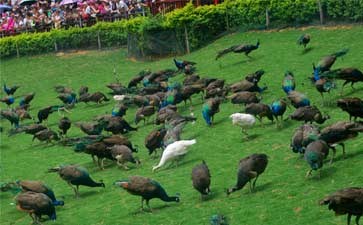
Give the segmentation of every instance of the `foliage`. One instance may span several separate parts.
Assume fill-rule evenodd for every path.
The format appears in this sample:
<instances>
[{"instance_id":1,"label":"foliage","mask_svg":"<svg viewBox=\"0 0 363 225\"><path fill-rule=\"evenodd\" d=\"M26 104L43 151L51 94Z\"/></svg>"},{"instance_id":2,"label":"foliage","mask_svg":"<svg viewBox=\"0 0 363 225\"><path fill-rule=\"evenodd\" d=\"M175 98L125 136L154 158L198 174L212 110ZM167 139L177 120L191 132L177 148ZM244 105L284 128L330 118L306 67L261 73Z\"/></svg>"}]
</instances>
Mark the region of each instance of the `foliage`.
<instances>
[{"instance_id":1,"label":"foliage","mask_svg":"<svg viewBox=\"0 0 363 225\"><path fill-rule=\"evenodd\" d=\"M148 17L136 17L129 20L123 20L112 23L101 22L92 27L86 28L72 28L68 30L53 30L48 33L25 34L15 37L8 37L0 39L0 57L14 56L17 52L16 45L21 55L28 55L55 51L55 43L57 43L58 49L74 49L92 47L96 47L98 43L98 35L99 35L102 47L106 47L121 46L126 44L128 34L136 34L141 46L147 45L144 35L159 31L164 31L168 29L176 31L182 39L187 29L191 49L195 49L205 45L216 37L232 27L250 27L259 26L264 28L266 12L266 8L269 12L271 24L288 25L297 25L309 23L319 18L318 14L319 12L316 0L227 0L221 4L197 7L191 3L187 4L184 8L172 11L164 16ZM342 19L353 21L359 21L363 19L363 0L322 0L323 7L327 9L327 14L332 18L337 20Z\"/></svg>"},{"instance_id":2,"label":"foliage","mask_svg":"<svg viewBox=\"0 0 363 225\"><path fill-rule=\"evenodd\" d=\"M335 19L344 19L350 21L362 21L363 19L363 0L328 0L330 1L326 1L327 11L328 15Z\"/></svg>"},{"instance_id":3,"label":"foliage","mask_svg":"<svg viewBox=\"0 0 363 225\"><path fill-rule=\"evenodd\" d=\"M140 166L128 165L130 170L119 169L114 161L105 160L105 170L101 170L93 163L90 155L83 153L75 153L72 148L56 144L40 143L27 134L20 134L8 137L10 123L5 120L0 120L3 131L0 135L1 165L1 182L21 180L42 180L52 188L57 198L65 201L65 206L57 208L57 220L41 222L45 225L108 225L119 224L142 225L207 225L212 215L221 214L226 216L230 224L239 225L265 224L270 225L290 224L295 225L346 225L346 216L337 216L325 206L319 206L318 200L343 187L363 187L362 163L363 159L363 134L346 142L346 159L342 157L341 147L337 145L337 153L333 164L329 165L330 155L323 167L321 179L316 172L306 180L305 175L309 167L305 161L291 151L289 146L292 132L303 123L287 119L280 128L266 119L263 126L259 122L249 130L250 140L243 139L240 128L232 126L229 115L243 110L226 101L221 104L220 111L214 118L215 125L207 127L202 117L201 109L204 102L199 94L192 97L193 107L180 103L177 110L183 115L190 115L192 109L197 119L196 123L186 125L182 134L183 139L197 138L197 142L177 166L171 165L155 173L150 169L160 160L161 150L158 150L158 158L150 157L144 145L144 139L150 131L160 127L150 124L139 124L138 131L126 135L139 150L135 155L142 161ZM336 107L336 100L343 97L363 97L363 83L356 83L354 91L349 85L344 88L343 96L339 95L343 81L337 81L338 88L325 95L325 104L308 78L312 71L311 64L324 56L346 47L351 51L342 59L337 59L332 68L355 67L362 69L363 26L357 26L350 28L332 29L326 28L290 29L277 32L237 32L219 39L207 46L179 59L197 62L197 72L202 77L212 77L225 80L227 85L242 79L245 75L261 69L266 71L259 84L269 86L261 95L263 103L268 104L286 94L281 90L281 81L286 70L294 71L298 91L304 92L321 111L330 115L331 119L319 126L324 127L340 120L349 121L349 115ZM29 113L36 118L38 110L48 105L62 104L53 89L56 84L65 85L77 91L81 85L88 86L90 92L100 91L106 94L109 90L105 85L115 81L114 68L121 83L125 85L144 68L153 71L174 67L172 57L153 62L143 62L128 60L124 49L106 51L82 51L61 55L51 54L1 61L1 78L9 85L21 85L14 95L19 96L36 91ZM133 175L147 176L159 182L169 194L180 193L181 203L165 203L156 199L150 201L153 213L140 212L141 199L113 185L114 181L127 178ZM238 160L253 153L267 153L270 162L265 172L258 179L255 192L250 193L248 185L243 189L227 197L224 190L235 184ZM110 114L116 102L112 100L103 104L79 103L69 113L63 112L50 114L48 124L53 131L58 131L58 122L63 113L73 122L67 136L73 138L84 135L74 123L91 121L97 115ZM80 186L80 198L75 198L73 190L56 174L46 172L49 168L68 163L74 163L86 167L95 181L104 180L106 188L92 188ZM13 193L4 192L0 194L1 214L0 224L29 225L31 221L29 214L16 210ZM203 202L198 192L192 188L191 169L203 160L208 164L212 177L211 189L213 193ZM250 54L251 58L232 53L215 62L216 51L243 41L254 43L259 38L262 46ZM308 51L297 45L296 40L304 31L312 36ZM136 108L131 106L124 118L133 125ZM185 77L180 74L172 79L181 82ZM293 112L295 108L288 108L284 119ZM32 120L23 120L20 125L31 124ZM20 101L17 97L15 105ZM2 108L7 107L1 102Z\"/></svg>"}]
</instances>

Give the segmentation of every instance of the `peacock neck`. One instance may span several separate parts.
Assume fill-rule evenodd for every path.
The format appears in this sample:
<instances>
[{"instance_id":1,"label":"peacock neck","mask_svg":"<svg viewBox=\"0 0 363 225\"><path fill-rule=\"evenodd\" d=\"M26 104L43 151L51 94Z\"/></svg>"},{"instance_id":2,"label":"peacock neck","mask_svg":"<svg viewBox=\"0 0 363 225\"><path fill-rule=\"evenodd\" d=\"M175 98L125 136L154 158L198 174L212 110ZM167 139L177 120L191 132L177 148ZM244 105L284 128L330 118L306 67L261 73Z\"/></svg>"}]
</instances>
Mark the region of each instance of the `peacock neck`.
<instances>
[{"instance_id":1,"label":"peacock neck","mask_svg":"<svg viewBox=\"0 0 363 225\"><path fill-rule=\"evenodd\" d=\"M177 201L177 197L175 196L168 196L166 193L162 195L160 199L166 202L174 202L172 201L176 202Z\"/></svg>"}]
</instances>

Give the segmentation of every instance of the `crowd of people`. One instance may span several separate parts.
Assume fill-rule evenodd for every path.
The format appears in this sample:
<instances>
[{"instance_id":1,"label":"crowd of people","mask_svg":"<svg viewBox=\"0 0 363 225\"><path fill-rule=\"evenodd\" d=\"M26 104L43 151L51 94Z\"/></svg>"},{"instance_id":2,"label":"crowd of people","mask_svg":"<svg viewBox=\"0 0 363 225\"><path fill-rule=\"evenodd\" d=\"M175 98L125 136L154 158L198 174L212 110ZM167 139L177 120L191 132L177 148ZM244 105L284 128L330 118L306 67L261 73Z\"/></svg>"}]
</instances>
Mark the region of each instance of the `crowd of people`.
<instances>
[{"instance_id":1,"label":"crowd of people","mask_svg":"<svg viewBox=\"0 0 363 225\"><path fill-rule=\"evenodd\" d=\"M141 15L145 16L148 5L144 0L70 0L57 1L53 0L49 1L45 0L10 0L6 1L0 0L0 5L10 7L1 9L0 30L3 34L11 34L27 30L49 30L53 28L58 28L72 26L87 26L94 23L99 20L112 21L127 18L131 16Z\"/></svg>"}]
</instances>

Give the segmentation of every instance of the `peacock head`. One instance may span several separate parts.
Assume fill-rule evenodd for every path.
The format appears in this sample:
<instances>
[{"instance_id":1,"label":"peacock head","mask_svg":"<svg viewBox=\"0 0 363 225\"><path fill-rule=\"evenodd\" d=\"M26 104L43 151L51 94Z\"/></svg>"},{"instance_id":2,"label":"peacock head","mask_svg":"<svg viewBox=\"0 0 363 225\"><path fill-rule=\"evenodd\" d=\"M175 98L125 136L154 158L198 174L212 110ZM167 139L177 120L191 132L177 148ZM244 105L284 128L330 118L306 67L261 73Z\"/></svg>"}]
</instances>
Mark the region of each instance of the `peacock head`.
<instances>
[{"instance_id":1,"label":"peacock head","mask_svg":"<svg viewBox=\"0 0 363 225\"><path fill-rule=\"evenodd\" d=\"M180 193L176 193L174 197L174 201L176 202L180 202Z\"/></svg>"},{"instance_id":2,"label":"peacock head","mask_svg":"<svg viewBox=\"0 0 363 225\"><path fill-rule=\"evenodd\" d=\"M100 180L100 186L104 188L105 188L105 184L104 184L103 180Z\"/></svg>"}]
</instances>

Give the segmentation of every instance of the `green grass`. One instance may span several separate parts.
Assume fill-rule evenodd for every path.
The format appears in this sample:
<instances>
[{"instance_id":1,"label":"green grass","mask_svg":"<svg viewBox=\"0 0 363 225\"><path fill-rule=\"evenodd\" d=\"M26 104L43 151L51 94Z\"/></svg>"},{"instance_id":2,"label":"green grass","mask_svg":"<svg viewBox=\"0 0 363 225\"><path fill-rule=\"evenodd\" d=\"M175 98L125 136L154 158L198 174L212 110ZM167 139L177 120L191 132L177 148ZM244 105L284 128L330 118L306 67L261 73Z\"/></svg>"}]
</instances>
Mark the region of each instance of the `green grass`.
<instances>
[{"instance_id":1,"label":"green grass","mask_svg":"<svg viewBox=\"0 0 363 225\"><path fill-rule=\"evenodd\" d=\"M184 140L196 137L197 141L179 167L166 167L153 174L150 168L158 163L158 159L151 159L143 145L145 136L157 126L150 124L144 127L141 122L139 131L127 135L134 143L140 146L138 156L142 162L141 167L125 171L109 161L105 170L101 171L93 164L90 156L82 153L76 153L70 148L55 145L47 146L36 141L32 144L31 137L23 134L9 138L6 134L10 124L6 121L2 121L5 132L1 134L1 181L7 181L27 179L42 180L51 186L58 197L65 200L65 206L57 208L57 222L44 224L70 224L74 225L89 224L163 224L167 225L180 224L208 224L211 214L221 213L227 216L231 224L307 224L322 225L345 224L346 217L336 217L324 207L318 206L318 200L335 190L350 186L363 186L362 164L363 160L363 134L354 140L346 142L347 158L343 161L340 147L334 164L324 164L321 180L316 173L310 178L305 180L305 174L309 167L304 160L299 160L297 155L292 153L289 147L292 131L302 123L294 121L286 121L283 127L279 129L269 123L263 128L259 123L249 132L257 137L248 141L242 140L239 127L233 127L228 116L242 109L227 103L221 104L221 110L215 117L216 124L208 129L201 117L201 101L199 96L194 96L194 110L199 119L195 125L188 124L183 135ZM339 89L333 90L327 98L333 104L322 106L320 96L307 78L312 72L312 62L317 62L321 57L346 47L351 49L343 59L338 59L333 67L357 67L362 69L363 35L363 27L357 26L352 28L332 29L309 28L305 30L287 30L279 32L258 32L238 33L226 36L200 50L182 58L197 62L198 75L227 79L228 84L241 79L248 73L261 69L267 71L260 83L266 83L269 89L262 94L264 103L270 104L274 100L285 95L280 87L284 72L288 70L294 71L297 81L297 90L305 92L315 105L332 117L325 125L348 119L348 115L334 106L334 101L339 98ZM1 78L11 84L18 84L22 87L17 91L16 96L36 90L36 96L32 104L31 114L36 115L37 110L47 105L60 103L52 87L57 84L67 85L77 90L81 84L89 86L91 92L98 90L107 92L106 84L114 81L113 68L115 66L120 79L125 84L142 69L150 68L154 71L166 68L172 68L173 64L170 58L154 62L133 62L125 58L126 50L86 52L86 54L46 55L1 61ZM169 194L181 193L181 203L165 203L159 200L152 200L150 204L154 209L154 213L139 213L140 197L131 195L112 184L115 180L125 178L131 175L140 175L152 178L160 182ZM238 159L253 153L265 153L269 155L269 165L265 172L258 180L256 192L251 194L247 187L226 197L224 189L235 184ZM106 189L80 187L81 198L75 200L73 190L56 174L45 173L48 168L66 163L77 163L87 168L95 180L103 179L106 185ZM213 193L207 201L200 201L200 196L191 186L191 169L203 159L206 161L212 174L211 188ZM14 195L7 193L0 193L1 215L0 224L29 224L31 219L27 214L18 211L12 204ZM240 54L229 54L216 63L214 59L216 51L237 43L250 42L255 43L256 39L260 39L261 49L251 53L252 60ZM68 115L72 121L87 121L99 114L110 113L113 106L112 102L100 106L80 104ZM296 45L296 40L304 31L312 34L311 51L304 55L301 47ZM347 86L344 91L345 96L363 96L363 83L356 84L356 91ZM50 116L49 124L55 129L60 116L55 113ZM68 134L73 137L81 135L80 130L73 126ZM128 121L133 121L135 108L129 110L126 117ZM179 109L182 114L189 114L189 108L181 104ZM286 116L294 110L288 109ZM182 75L178 76L177 80L182 80ZM342 83L338 82L340 88Z\"/></svg>"}]
</instances>

